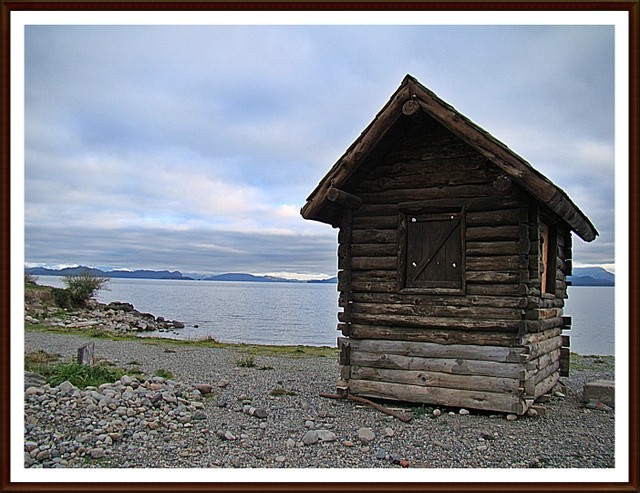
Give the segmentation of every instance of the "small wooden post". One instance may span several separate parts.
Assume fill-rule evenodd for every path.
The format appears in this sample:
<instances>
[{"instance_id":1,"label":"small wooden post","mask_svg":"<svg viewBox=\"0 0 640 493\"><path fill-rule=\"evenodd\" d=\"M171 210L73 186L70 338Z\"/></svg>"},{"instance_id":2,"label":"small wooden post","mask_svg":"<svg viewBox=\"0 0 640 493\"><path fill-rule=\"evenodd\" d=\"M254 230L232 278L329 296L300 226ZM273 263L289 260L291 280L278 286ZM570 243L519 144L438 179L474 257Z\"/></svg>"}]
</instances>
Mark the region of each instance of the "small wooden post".
<instances>
[{"instance_id":1,"label":"small wooden post","mask_svg":"<svg viewBox=\"0 0 640 493\"><path fill-rule=\"evenodd\" d=\"M94 360L94 355L95 343L90 343L83 346L78 349L77 359L78 365L84 365L93 366Z\"/></svg>"}]
</instances>

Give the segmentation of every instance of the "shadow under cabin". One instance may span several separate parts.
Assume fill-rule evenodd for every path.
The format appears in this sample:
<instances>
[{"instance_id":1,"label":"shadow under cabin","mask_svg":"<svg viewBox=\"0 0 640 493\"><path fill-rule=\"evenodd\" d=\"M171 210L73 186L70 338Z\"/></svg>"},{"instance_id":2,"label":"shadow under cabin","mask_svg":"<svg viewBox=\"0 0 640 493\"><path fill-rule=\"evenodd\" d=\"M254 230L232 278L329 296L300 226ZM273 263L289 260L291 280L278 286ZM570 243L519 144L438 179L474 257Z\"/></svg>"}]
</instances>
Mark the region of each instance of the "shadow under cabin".
<instances>
[{"instance_id":1,"label":"shadow under cabin","mask_svg":"<svg viewBox=\"0 0 640 493\"><path fill-rule=\"evenodd\" d=\"M338 394L512 413L522 415L569 370L569 338L565 333L572 321L562 314L572 267L572 233L590 243L599 233L566 193L509 148L438 97L408 74L385 106L316 187L301 210L302 217L338 227L339 331L340 373L337 385Z\"/></svg>"}]
</instances>

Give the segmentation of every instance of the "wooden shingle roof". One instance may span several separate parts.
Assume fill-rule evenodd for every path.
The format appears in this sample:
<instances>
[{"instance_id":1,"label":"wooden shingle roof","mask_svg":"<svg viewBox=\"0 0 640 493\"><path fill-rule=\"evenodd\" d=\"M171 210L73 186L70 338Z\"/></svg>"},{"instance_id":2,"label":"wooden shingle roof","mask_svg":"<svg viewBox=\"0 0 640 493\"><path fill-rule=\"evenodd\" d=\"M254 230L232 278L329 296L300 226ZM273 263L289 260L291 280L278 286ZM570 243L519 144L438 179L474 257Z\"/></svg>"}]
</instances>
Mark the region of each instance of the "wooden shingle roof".
<instances>
[{"instance_id":1,"label":"wooden shingle roof","mask_svg":"<svg viewBox=\"0 0 640 493\"><path fill-rule=\"evenodd\" d=\"M417 81L414 77L407 75L399 87L375 118L325 176L308 198L301 211L303 218L332 224L336 223L340 210L330 198L330 189L341 188L365 160L375 149L377 145L409 106L421 109L459 138L475 149L497 167L514 182L567 223L578 236L588 242L593 241L599 233L584 213L573 203L566 193L496 138L474 123Z\"/></svg>"}]
</instances>

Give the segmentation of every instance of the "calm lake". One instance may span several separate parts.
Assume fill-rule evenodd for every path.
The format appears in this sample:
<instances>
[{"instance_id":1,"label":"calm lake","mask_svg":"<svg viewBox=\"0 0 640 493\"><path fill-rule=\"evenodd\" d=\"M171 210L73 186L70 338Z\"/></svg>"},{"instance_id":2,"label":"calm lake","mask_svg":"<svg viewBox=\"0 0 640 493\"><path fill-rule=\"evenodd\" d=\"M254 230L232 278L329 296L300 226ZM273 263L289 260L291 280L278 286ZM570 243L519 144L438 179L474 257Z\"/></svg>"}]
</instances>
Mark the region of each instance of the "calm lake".
<instances>
[{"instance_id":1,"label":"calm lake","mask_svg":"<svg viewBox=\"0 0 640 493\"><path fill-rule=\"evenodd\" d=\"M337 330L338 295L335 284L274 283L124 279L110 279L108 290L100 291L96 298L101 302L122 301L132 303L137 310L184 322L187 327L174 332L157 333L151 332L144 334L183 339L198 339L209 335L220 341L280 345L336 346L336 339L340 334ZM564 314L572 316L573 326L570 332L572 351L581 354L614 355L614 287L579 287L571 286ZM41 285L63 287L62 278L54 276L40 276L37 281Z\"/></svg>"}]
</instances>

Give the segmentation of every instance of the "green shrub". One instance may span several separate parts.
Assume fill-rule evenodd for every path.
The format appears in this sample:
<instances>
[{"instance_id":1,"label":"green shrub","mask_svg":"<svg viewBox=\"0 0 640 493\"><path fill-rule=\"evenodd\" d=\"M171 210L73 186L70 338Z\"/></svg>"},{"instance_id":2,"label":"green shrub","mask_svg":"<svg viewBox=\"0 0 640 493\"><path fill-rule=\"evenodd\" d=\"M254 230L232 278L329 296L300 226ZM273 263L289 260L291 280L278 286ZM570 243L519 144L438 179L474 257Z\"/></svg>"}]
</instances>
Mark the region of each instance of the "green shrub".
<instances>
[{"instance_id":1,"label":"green shrub","mask_svg":"<svg viewBox=\"0 0 640 493\"><path fill-rule=\"evenodd\" d=\"M67 380L76 387L83 389L89 386L94 386L98 387L104 383L112 383L117 381L124 373L120 370L107 368L101 365L91 366L78 364L74 363L47 365L36 367L32 367L30 371L35 371L44 376L48 384L52 386L56 386Z\"/></svg>"},{"instance_id":2,"label":"green shrub","mask_svg":"<svg viewBox=\"0 0 640 493\"><path fill-rule=\"evenodd\" d=\"M236 362L236 365L240 367L248 368L252 368L256 366L255 363L255 358L254 356L249 354L245 354L241 359Z\"/></svg>"},{"instance_id":3,"label":"green shrub","mask_svg":"<svg viewBox=\"0 0 640 493\"><path fill-rule=\"evenodd\" d=\"M98 276L91 271L87 269L77 274L64 276L63 281L70 296L72 305L80 307L85 306L88 301L100 290L105 288L109 280L108 278Z\"/></svg>"},{"instance_id":4,"label":"green shrub","mask_svg":"<svg viewBox=\"0 0 640 493\"><path fill-rule=\"evenodd\" d=\"M51 290L55 303L58 307L66 309L72 307L72 302L71 293L66 289L53 287Z\"/></svg>"}]
</instances>

